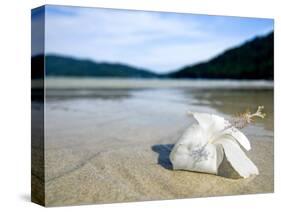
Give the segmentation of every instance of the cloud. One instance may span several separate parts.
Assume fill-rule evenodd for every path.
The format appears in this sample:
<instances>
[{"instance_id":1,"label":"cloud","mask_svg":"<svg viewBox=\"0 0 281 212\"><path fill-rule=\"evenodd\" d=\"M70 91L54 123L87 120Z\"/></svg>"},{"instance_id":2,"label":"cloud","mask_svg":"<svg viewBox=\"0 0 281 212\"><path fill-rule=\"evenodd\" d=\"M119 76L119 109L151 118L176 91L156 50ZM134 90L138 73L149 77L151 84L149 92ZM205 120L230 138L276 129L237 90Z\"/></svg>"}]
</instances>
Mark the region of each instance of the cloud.
<instances>
[{"instance_id":1,"label":"cloud","mask_svg":"<svg viewBox=\"0 0 281 212\"><path fill-rule=\"evenodd\" d=\"M46 53L53 53L73 56L75 57L92 59L97 61L118 62L145 68L159 72L165 72L177 69L188 64L191 64L208 59L227 48L237 44L256 35L273 29L273 24L272 20L266 19L255 19L214 16L168 13L121 10L55 6L46 6Z\"/></svg>"}]
</instances>

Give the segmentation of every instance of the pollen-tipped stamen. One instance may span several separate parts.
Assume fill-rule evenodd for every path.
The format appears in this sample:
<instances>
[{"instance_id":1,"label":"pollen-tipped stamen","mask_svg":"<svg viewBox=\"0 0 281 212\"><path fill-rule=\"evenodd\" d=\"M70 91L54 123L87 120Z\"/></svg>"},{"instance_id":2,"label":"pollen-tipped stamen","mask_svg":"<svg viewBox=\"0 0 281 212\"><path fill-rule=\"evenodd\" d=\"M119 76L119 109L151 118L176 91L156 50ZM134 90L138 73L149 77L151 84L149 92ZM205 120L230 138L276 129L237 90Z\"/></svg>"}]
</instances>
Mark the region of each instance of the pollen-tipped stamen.
<instances>
[{"instance_id":1,"label":"pollen-tipped stamen","mask_svg":"<svg viewBox=\"0 0 281 212\"><path fill-rule=\"evenodd\" d=\"M262 113L262 111L264 108L264 106L258 106L258 108L256 112L252 114L251 113L248 109L245 113L239 115L231 120L230 122L231 126L235 127L239 129L241 129L245 127L249 124L253 122L254 121L253 118L256 117L263 118L267 115L264 113Z\"/></svg>"},{"instance_id":2,"label":"pollen-tipped stamen","mask_svg":"<svg viewBox=\"0 0 281 212\"><path fill-rule=\"evenodd\" d=\"M251 113L248 109L244 114L240 114L232 119L226 127L222 130L214 135L209 139L208 143L211 143L216 140L221 136L222 136L225 131L229 129L230 129L234 130L233 126L234 127L238 129L241 129L245 127L254 121L253 118L256 117L263 118L267 115L266 114L261 112L264 108L264 106L258 106L258 108L256 112L252 114Z\"/></svg>"}]
</instances>

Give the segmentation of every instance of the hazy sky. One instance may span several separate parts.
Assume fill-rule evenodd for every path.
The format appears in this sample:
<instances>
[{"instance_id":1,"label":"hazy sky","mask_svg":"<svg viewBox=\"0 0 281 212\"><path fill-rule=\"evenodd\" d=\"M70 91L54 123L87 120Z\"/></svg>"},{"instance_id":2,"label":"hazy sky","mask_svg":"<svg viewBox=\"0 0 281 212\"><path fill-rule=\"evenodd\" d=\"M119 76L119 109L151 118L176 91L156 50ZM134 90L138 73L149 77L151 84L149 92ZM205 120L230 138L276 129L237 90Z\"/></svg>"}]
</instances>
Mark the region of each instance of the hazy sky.
<instances>
[{"instance_id":1,"label":"hazy sky","mask_svg":"<svg viewBox=\"0 0 281 212\"><path fill-rule=\"evenodd\" d=\"M152 12L125 10L101 9L77 7L47 6L46 9L45 52L90 59L101 62L101 61L123 63L152 70L161 73L173 70L192 64L209 59L228 48L234 46L252 38L257 35L262 35L273 30L273 19L267 19L215 16ZM34 23L39 15L32 15Z\"/></svg>"}]
</instances>

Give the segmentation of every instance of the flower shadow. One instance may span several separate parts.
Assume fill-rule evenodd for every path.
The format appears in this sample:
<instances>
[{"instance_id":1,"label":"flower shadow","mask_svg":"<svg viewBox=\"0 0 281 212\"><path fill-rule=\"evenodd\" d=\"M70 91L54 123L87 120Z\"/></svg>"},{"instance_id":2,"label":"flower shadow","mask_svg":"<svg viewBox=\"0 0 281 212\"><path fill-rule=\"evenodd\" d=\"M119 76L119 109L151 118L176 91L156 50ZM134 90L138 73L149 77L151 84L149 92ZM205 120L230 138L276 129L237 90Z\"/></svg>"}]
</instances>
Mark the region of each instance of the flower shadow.
<instances>
[{"instance_id":1,"label":"flower shadow","mask_svg":"<svg viewBox=\"0 0 281 212\"><path fill-rule=\"evenodd\" d=\"M158 153L158 159L157 163L163 167L163 168L167 169L172 170L172 164L169 158L170 153L174 145L175 144L156 144L158 145L154 145L150 148L155 152Z\"/></svg>"}]
</instances>

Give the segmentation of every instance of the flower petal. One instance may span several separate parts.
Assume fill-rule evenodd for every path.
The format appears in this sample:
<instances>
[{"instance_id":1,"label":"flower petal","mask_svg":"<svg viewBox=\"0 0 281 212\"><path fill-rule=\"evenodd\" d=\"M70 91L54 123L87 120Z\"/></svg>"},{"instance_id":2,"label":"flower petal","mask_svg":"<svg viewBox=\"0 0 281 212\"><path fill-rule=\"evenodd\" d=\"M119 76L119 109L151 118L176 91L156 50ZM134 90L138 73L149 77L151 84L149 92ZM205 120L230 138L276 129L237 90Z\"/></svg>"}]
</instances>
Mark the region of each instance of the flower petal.
<instances>
[{"instance_id":1,"label":"flower petal","mask_svg":"<svg viewBox=\"0 0 281 212\"><path fill-rule=\"evenodd\" d=\"M250 176L251 175L258 175L259 173L258 169L255 165L246 155L241 149L239 145L230 137L223 137L216 142L216 144L220 144L222 145L227 159L235 170L243 177L246 178Z\"/></svg>"},{"instance_id":2,"label":"flower petal","mask_svg":"<svg viewBox=\"0 0 281 212\"><path fill-rule=\"evenodd\" d=\"M221 144L215 144L217 155L217 167L219 167L222 162L224 157L224 153L223 148Z\"/></svg>"},{"instance_id":3,"label":"flower petal","mask_svg":"<svg viewBox=\"0 0 281 212\"><path fill-rule=\"evenodd\" d=\"M232 136L236 141L248 151L251 149L251 145L249 140L248 139L241 131L236 128L232 128L232 129L227 130L226 134L228 134Z\"/></svg>"},{"instance_id":4,"label":"flower petal","mask_svg":"<svg viewBox=\"0 0 281 212\"><path fill-rule=\"evenodd\" d=\"M200 172L204 172L208 173L217 174L217 148L212 144L207 144L207 140L205 132L199 124L194 124L189 128L188 128L173 148L170 154L170 160L173 166L173 170L186 170Z\"/></svg>"},{"instance_id":5,"label":"flower petal","mask_svg":"<svg viewBox=\"0 0 281 212\"><path fill-rule=\"evenodd\" d=\"M227 121L222 117L213 114L203 113L189 113L192 114L202 128L206 131L208 138L212 137L215 134L225 129Z\"/></svg>"},{"instance_id":6,"label":"flower petal","mask_svg":"<svg viewBox=\"0 0 281 212\"><path fill-rule=\"evenodd\" d=\"M192 144L194 146L202 146L206 144L208 140L207 139L205 131L203 130L201 126L197 124L193 124L186 130L185 131L178 141L177 144L182 143L188 144Z\"/></svg>"}]
</instances>

